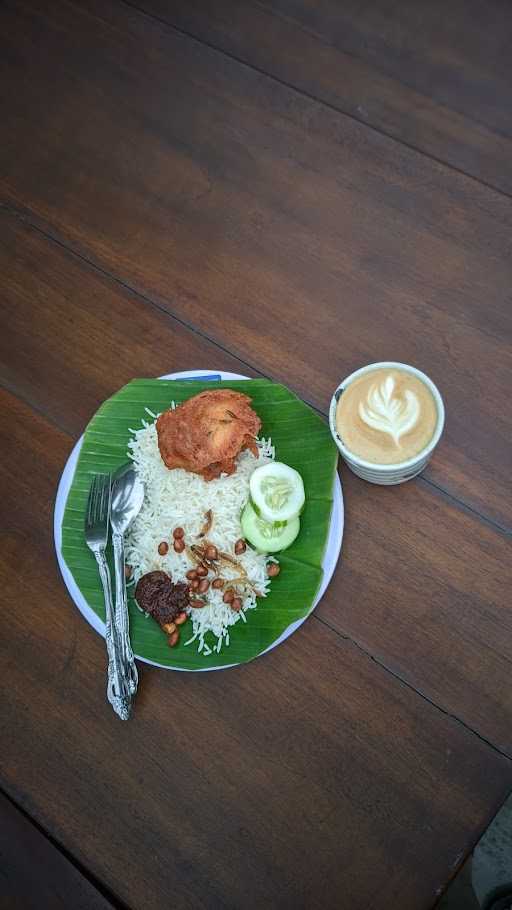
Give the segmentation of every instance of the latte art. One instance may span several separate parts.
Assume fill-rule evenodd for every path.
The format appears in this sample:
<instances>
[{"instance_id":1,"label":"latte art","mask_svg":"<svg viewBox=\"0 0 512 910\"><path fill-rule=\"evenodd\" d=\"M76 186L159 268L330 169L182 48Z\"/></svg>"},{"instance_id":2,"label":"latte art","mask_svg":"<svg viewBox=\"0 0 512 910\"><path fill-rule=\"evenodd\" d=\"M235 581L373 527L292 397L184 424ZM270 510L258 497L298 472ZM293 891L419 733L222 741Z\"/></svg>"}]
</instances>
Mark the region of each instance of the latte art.
<instances>
[{"instance_id":1,"label":"latte art","mask_svg":"<svg viewBox=\"0 0 512 910\"><path fill-rule=\"evenodd\" d=\"M381 367L367 372L355 378L344 389L339 399L336 410L336 428L340 438L348 450L360 458L372 463L386 465L399 464L413 458L429 445L436 429L438 418L437 407L431 391L417 375L404 369Z\"/></svg>"},{"instance_id":2,"label":"latte art","mask_svg":"<svg viewBox=\"0 0 512 910\"><path fill-rule=\"evenodd\" d=\"M368 393L366 402L359 402L359 415L366 424L376 430L390 435L398 447L400 446L400 437L408 433L416 424L420 415L420 406L417 396L409 388L404 391L404 400L394 397L395 381L392 375L388 375L380 385L375 385L371 387Z\"/></svg>"}]
</instances>

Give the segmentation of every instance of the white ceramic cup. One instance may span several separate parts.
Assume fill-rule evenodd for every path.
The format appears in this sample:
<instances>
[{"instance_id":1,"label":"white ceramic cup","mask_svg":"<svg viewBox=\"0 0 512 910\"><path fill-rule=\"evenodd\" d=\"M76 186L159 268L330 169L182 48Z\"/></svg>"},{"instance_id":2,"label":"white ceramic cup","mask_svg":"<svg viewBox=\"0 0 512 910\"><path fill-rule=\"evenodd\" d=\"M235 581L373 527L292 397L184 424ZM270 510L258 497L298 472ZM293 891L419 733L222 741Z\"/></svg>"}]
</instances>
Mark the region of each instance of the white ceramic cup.
<instances>
[{"instance_id":1,"label":"white ceramic cup","mask_svg":"<svg viewBox=\"0 0 512 910\"><path fill-rule=\"evenodd\" d=\"M428 376L414 367L398 362L378 362L366 366L352 373L341 382L332 397L329 413L329 422L332 435L337 446L344 460L353 472L360 477L370 482L383 485L392 485L402 483L416 476L423 471L440 439L443 431L445 416L445 410L443 400L438 389ZM422 381L432 393L437 407L437 424L432 438L426 447L411 459L397 464L379 464L367 461L352 453L344 444L338 433L336 426L336 410L338 401L341 394L352 382L361 376L375 370L393 368L408 372L414 375Z\"/></svg>"}]
</instances>

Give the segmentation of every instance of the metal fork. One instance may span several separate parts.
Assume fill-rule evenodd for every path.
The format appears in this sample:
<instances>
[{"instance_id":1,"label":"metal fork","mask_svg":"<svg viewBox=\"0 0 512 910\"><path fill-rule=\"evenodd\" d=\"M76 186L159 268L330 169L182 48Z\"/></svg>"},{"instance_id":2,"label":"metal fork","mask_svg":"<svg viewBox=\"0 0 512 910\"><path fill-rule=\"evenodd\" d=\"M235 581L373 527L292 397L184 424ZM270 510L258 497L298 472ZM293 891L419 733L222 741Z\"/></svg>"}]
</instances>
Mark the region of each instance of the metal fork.
<instances>
[{"instance_id":1,"label":"metal fork","mask_svg":"<svg viewBox=\"0 0 512 910\"><path fill-rule=\"evenodd\" d=\"M93 476L88 498L85 520L85 540L96 559L103 588L106 612L106 621L105 636L108 658L107 685L107 697L115 712L124 720L129 719L131 708L131 694L124 674L114 620L110 571L105 556L105 551L108 539L111 495L111 475L97 474Z\"/></svg>"}]
</instances>

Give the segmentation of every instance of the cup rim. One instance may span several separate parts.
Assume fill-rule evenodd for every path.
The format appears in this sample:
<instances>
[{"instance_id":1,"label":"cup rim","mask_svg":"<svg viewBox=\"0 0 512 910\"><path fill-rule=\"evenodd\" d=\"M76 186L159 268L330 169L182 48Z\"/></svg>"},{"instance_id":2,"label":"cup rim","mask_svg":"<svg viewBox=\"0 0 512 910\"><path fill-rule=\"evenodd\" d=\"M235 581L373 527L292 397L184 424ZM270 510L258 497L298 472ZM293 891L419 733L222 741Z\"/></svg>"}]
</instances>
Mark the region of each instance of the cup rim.
<instances>
[{"instance_id":1,"label":"cup rim","mask_svg":"<svg viewBox=\"0 0 512 910\"><path fill-rule=\"evenodd\" d=\"M408 469L415 466L430 455L437 445L443 432L445 420L445 409L442 397L436 385L425 373L410 364L394 361L382 361L366 365L352 372L339 383L332 396L329 412L329 422L331 433L336 444L343 457L357 466L385 474ZM340 390L344 389L360 376L381 368L393 368L412 373L425 383L432 393L436 403L438 418L435 431L428 445L410 459L398 463L384 464L368 461L353 453L342 441L338 434L336 426L336 411Z\"/></svg>"}]
</instances>

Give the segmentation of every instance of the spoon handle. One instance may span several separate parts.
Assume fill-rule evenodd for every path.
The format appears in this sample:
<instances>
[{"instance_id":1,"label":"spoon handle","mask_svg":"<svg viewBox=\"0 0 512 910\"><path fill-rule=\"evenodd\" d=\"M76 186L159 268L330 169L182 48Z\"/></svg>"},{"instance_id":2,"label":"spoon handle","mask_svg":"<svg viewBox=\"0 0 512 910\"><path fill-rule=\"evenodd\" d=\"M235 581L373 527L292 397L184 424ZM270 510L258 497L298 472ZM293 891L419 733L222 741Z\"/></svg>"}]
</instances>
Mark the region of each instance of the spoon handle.
<instances>
[{"instance_id":1,"label":"spoon handle","mask_svg":"<svg viewBox=\"0 0 512 910\"><path fill-rule=\"evenodd\" d=\"M110 574L103 547L102 548L95 551L95 557L97 562L104 593L106 616L105 638L108 658L107 685L107 697L114 711L124 720L129 719L131 704L131 694L126 680L123 675L117 639L115 634L112 599Z\"/></svg>"},{"instance_id":2,"label":"spoon handle","mask_svg":"<svg viewBox=\"0 0 512 910\"><path fill-rule=\"evenodd\" d=\"M112 535L114 555L116 596L115 617L115 624L118 636L122 661L122 670L126 678L130 693L135 694L138 684L138 674L130 641L129 628L129 619L126 590L124 550L124 535L114 531Z\"/></svg>"}]
</instances>

